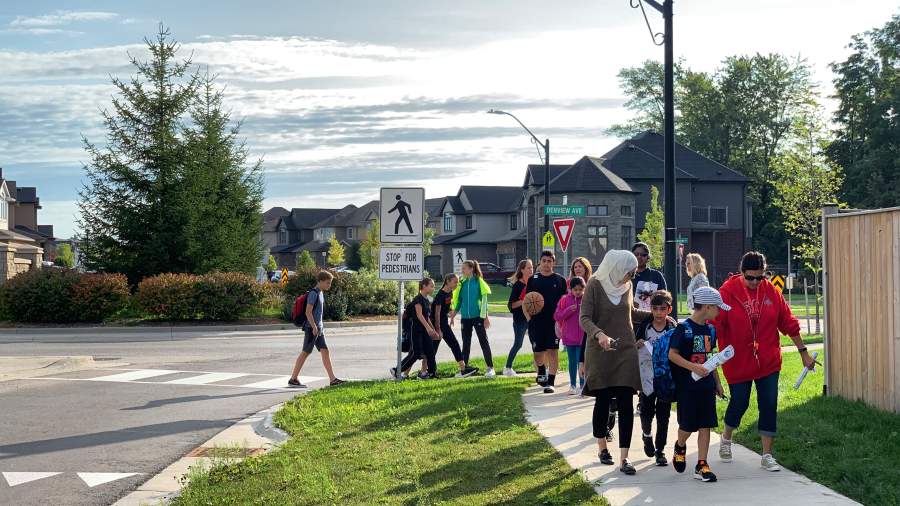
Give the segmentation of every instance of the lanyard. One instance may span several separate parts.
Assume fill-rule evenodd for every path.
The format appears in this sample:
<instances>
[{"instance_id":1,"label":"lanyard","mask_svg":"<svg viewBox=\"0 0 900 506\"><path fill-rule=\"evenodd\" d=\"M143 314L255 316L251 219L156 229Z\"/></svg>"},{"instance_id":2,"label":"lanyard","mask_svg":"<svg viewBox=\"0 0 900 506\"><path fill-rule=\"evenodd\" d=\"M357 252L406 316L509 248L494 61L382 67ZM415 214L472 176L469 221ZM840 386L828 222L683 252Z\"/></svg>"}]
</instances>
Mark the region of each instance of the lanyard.
<instances>
[{"instance_id":1,"label":"lanyard","mask_svg":"<svg viewBox=\"0 0 900 506\"><path fill-rule=\"evenodd\" d=\"M762 306L760 302L760 298L762 294L762 283L757 287L755 300L751 299L749 291L743 281L741 285L746 296L746 301L741 301L741 306L747 314L750 321L752 334L752 343L753 353L758 365L760 365L759 356L759 342L757 336L757 325L761 316Z\"/></svg>"}]
</instances>

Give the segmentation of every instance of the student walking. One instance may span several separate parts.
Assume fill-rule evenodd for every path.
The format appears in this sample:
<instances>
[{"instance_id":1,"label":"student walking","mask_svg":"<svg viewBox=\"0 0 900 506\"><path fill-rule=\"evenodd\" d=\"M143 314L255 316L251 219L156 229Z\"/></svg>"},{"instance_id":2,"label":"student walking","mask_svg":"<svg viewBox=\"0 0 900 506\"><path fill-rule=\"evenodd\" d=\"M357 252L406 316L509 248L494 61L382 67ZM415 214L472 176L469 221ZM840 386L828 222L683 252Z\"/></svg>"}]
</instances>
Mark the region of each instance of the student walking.
<instances>
[{"instance_id":1,"label":"student walking","mask_svg":"<svg viewBox=\"0 0 900 506\"><path fill-rule=\"evenodd\" d=\"M332 386L340 385L345 382L336 377L333 371L328 348L325 340L324 323L323 319L325 300L324 293L330 289L333 281L333 275L327 271L320 271L317 275L317 285L307 293L305 310L306 320L303 325L304 341L301 352L297 358L290 378L288 382L289 387L306 388L298 379L299 374L307 359L311 354L314 347L320 352L323 364Z\"/></svg>"},{"instance_id":2,"label":"student walking","mask_svg":"<svg viewBox=\"0 0 900 506\"><path fill-rule=\"evenodd\" d=\"M432 311L433 325L438 335L433 341L435 356L442 340L446 342L459 366L459 371L455 377L467 377L478 372L477 368L467 366L459 343L451 326L449 320L452 304L452 293L460 281L455 272L445 275L442 287L436 294L432 303Z\"/></svg>"},{"instance_id":3,"label":"student walking","mask_svg":"<svg viewBox=\"0 0 900 506\"><path fill-rule=\"evenodd\" d=\"M517 375L513 368L513 363L517 354L523 344L525 335L528 330L528 322L523 311L522 306L528 280L533 276L534 270L533 263L529 258L519 261L515 274L508 280L513 283L508 303L508 307L512 315L513 319L514 343L509 353L505 367L503 371L503 375L509 377L513 377Z\"/></svg>"},{"instance_id":4,"label":"student walking","mask_svg":"<svg viewBox=\"0 0 900 506\"><path fill-rule=\"evenodd\" d=\"M643 242L638 242L633 245L631 251L638 260L638 267L634 278L632 282L634 300L637 308L646 311L650 311L650 298L653 293L658 290L666 290L667 286L663 274L659 271L649 267L649 262L652 256L649 246Z\"/></svg>"},{"instance_id":5,"label":"student walking","mask_svg":"<svg viewBox=\"0 0 900 506\"><path fill-rule=\"evenodd\" d=\"M694 305L693 294L696 289L703 286L710 286L707 276L707 270L704 258L700 255L696 253L691 253L686 256L685 265L686 272L690 279L686 292L687 298L687 306L690 310Z\"/></svg>"},{"instance_id":6,"label":"student walking","mask_svg":"<svg viewBox=\"0 0 900 506\"><path fill-rule=\"evenodd\" d=\"M401 361L401 371L408 371L420 358L426 361L427 367L427 373L418 375L420 379L430 379L436 377L436 370L435 349L431 340L438 335L430 320L431 314L431 303L428 298L434 291L435 285L431 278L426 277L419 282L419 293L407 308L412 310L410 331L411 347L409 354ZM396 373L392 368L391 373Z\"/></svg>"},{"instance_id":7,"label":"student walking","mask_svg":"<svg viewBox=\"0 0 900 506\"><path fill-rule=\"evenodd\" d=\"M450 315L451 320L458 312L462 319L463 359L468 367L470 355L473 330L476 334L487 366L485 377L493 378L497 375L494 370L491 350L486 330L490 327L490 321L488 315L488 297L491 293L491 289L484 280L479 264L474 260L466 260L462 266L462 278L452 294L452 311Z\"/></svg>"},{"instance_id":8,"label":"student walking","mask_svg":"<svg viewBox=\"0 0 900 506\"><path fill-rule=\"evenodd\" d=\"M711 287L700 287L694 293L694 308L691 316L677 326L670 337L669 356L672 377L676 386L677 417L679 427L677 441L674 448L673 465L678 474L686 470L686 443L691 434L698 433L698 461L694 469L694 478L706 482L715 482L717 478L707 463L711 429L718 425L715 401L715 396L725 397L718 370L709 371L703 365L712 355L717 346L715 328L707 322L715 319L719 314L719 310L730 311L731 307L724 303L719 292ZM695 381L692 377L692 372L701 378Z\"/></svg>"},{"instance_id":9,"label":"student walking","mask_svg":"<svg viewBox=\"0 0 900 506\"><path fill-rule=\"evenodd\" d=\"M566 279L560 275L554 272L556 258L552 251L542 251L538 272L529 280L526 293L537 292L543 297L544 304L540 312L534 315L525 314L529 322L529 334L532 339L535 361L538 366L538 374L537 383L544 387L544 393L555 393L555 378L558 370L559 360L559 337L556 336L554 315L560 299L567 293Z\"/></svg>"},{"instance_id":10,"label":"student walking","mask_svg":"<svg viewBox=\"0 0 900 506\"><path fill-rule=\"evenodd\" d=\"M568 367L570 382L569 396L579 394L584 384L583 378L579 381L579 366L580 358L583 352L582 341L585 334L580 325L580 310L585 287L585 280L579 276L575 276L569 279L570 292L561 298L554 314L554 318L561 331L561 340L566 349L568 360Z\"/></svg>"},{"instance_id":11,"label":"student walking","mask_svg":"<svg viewBox=\"0 0 900 506\"><path fill-rule=\"evenodd\" d=\"M641 378L641 390L638 401L645 456L655 458L656 466L666 466L668 462L664 454L664 448L666 444L670 414L673 399L666 397L654 390L654 370L652 356L660 336L675 326L667 319L672 310L672 297L669 292L661 290L654 293L651 298L651 316L639 323L635 329L636 342ZM655 417L657 425L655 440L652 435L652 423Z\"/></svg>"}]
</instances>

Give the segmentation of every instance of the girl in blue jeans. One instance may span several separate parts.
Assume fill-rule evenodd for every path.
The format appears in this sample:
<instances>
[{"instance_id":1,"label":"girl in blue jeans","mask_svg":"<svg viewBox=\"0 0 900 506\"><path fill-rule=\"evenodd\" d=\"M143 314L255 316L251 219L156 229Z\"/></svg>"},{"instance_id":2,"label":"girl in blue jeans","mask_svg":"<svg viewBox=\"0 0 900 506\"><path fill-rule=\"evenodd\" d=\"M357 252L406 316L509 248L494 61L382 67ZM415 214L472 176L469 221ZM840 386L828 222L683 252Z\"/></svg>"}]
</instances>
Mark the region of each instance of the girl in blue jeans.
<instances>
[{"instance_id":1,"label":"girl in blue jeans","mask_svg":"<svg viewBox=\"0 0 900 506\"><path fill-rule=\"evenodd\" d=\"M509 280L512 284L512 288L508 302L508 307L513 317L514 343L509 353L505 367L502 375L511 377L517 375L513 368L513 363L516 356L523 344L524 337L528 329L528 322L524 314L522 307L528 279L532 277L534 273L533 262L529 259L524 259L519 262L515 273Z\"/></svg>"}]
</instances>

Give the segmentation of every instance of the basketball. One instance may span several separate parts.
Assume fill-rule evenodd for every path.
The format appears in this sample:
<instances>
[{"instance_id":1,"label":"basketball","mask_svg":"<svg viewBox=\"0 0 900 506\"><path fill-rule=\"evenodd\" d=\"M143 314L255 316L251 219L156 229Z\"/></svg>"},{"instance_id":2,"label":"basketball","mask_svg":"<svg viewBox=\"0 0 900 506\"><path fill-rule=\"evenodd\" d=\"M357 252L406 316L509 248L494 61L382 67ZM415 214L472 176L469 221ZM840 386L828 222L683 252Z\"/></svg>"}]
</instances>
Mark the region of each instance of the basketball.
<instances>
[{"instance_id":1,"label":"basketball","mask_svg":"<svg viewBox=\"0 0 900 506\"><path fill-rule=\"evenodd\" d=\"M544 298L539 292L530 292L525 295L523 302L523 309L529 316L533 316L541 312L544 306Z\"/></svg>"}]
</instances>

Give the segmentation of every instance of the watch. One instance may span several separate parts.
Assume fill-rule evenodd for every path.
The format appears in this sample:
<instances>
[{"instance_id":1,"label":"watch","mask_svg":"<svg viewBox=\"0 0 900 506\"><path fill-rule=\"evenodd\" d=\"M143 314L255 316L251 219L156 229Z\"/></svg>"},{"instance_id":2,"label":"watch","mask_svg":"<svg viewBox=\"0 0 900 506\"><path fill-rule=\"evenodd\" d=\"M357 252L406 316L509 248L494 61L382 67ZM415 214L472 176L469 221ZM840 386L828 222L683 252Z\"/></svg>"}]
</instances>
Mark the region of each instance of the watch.
<instances>
[{"instance_id":1,"label":"watch","mask_svg":"<svg viewBox=\"0 0 900 506\"><path fill-rule=\"evenodd\" d=\"M801 347L799 347L798 350L799 353L802 353L807 351L807 347L805 346Z\"/></svg>"}]
</instances>

